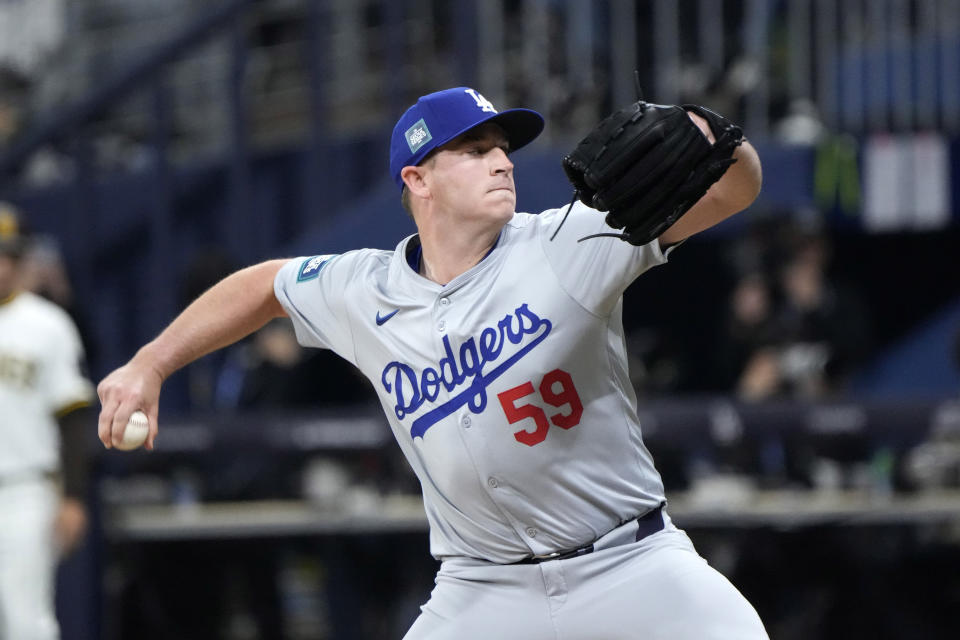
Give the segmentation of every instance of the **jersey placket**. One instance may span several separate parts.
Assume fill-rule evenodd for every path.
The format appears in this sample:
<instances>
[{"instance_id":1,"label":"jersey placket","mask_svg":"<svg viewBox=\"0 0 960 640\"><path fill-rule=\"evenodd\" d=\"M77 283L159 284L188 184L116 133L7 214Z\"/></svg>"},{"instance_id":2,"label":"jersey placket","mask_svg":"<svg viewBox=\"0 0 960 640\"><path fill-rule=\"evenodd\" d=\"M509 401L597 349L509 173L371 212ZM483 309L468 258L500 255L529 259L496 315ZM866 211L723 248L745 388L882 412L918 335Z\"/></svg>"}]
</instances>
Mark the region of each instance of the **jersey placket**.
<instances>
[{"instance_id":1,"label":"jersey placket","mask_svg":"<svg viewBox=\"0 0 960 640\"><path fill-rule=\"evenodd\" d=\"M487 446L486 439L492 435L482 427L485 415L475 415L467 402L455 413L459 436L464 448L472 462L478 485L487 495L517 536L533 554L546 553L553 550L536 540L539 529L531 523L522 521L514 515L511 505L516 502L505 495L512 491L508 479L489 468L489 464L497 460L483 451ZM462 326L462 316L458 312L463 302L458 303L453 292L445 289L438 297L433 307L433 324L441 339L446 335L457 355L461 341L470 337L464 332L455 329ZM489 421L492 408L489 396L484 413ZM437 352L442 354L442 348Z\"/></svg>"}]
</instances>

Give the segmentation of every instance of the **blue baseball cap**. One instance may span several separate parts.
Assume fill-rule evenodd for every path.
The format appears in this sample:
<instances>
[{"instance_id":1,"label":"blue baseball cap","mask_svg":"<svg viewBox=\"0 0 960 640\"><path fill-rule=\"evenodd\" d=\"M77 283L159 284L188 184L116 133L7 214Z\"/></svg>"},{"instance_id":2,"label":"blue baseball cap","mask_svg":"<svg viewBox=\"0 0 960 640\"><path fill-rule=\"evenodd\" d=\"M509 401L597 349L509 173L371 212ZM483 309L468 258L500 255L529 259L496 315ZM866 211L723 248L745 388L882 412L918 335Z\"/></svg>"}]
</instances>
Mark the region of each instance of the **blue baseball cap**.
<instances>
[{"instance_id":1,"label":"blue baseball cap","mask_svg":"<svg viewBox=\"0 0 960 640\"><path fill-rule=\"evenodd\" d=\"M507 136L511 151L518 149L534 140L544 128L544 119L538 112L527 109L511 109L498 112L493 105L476 90L466 87L458 87L424 95L406 111L394 127L391 140L390 159L391 174L401 190L404 184L400 174L404 167L419 164L429 152L482 123L492 122L502 127Z\"/></svg>"}]
</instances>

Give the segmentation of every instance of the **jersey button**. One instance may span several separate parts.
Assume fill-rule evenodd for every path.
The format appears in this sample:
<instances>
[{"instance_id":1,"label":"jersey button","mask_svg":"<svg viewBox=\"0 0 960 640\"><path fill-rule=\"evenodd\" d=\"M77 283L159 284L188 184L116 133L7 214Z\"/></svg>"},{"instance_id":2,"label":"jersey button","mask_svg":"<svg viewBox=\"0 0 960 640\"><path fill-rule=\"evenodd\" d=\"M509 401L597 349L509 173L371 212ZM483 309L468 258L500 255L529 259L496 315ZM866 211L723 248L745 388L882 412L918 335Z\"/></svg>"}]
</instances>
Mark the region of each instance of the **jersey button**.
<instances>
[{"instance_id":1,"label":"jersey button","mask_svg":"<svg viewBox=\"0 0 960 640\"><path fill-rule=\"evenodd\" d=\"M462 420L462 423L465 428L469 428L470 427L472 423L472 419L468 416L464 416Z\"/></svg>"},{"instance_id":2,"label":"jersey button","mask_svg":"<svg viewBox=\"0 0 960 640\"><path fill-rule=\"evenodd\" d=\"M488 486L491 488L497 488L499 483L498 484L498 480L494 477L489 477L487 481Z\"/></svg>"},{"instance_id":3,"label":"jersey button","mask_svg":"<svg viewBox=\"0 0 960 640\"><path fill-rule=\"evenodd\" d=\"M442 298L441 297L440 304L443 306L447 306L450 304L450 300L446 297Z\"/></svg>"},{"instance_id":4,"label":"jersey button","mask_svg":"<svg viewBox=\"0 0 960 640\"><path fill-rule=\"evenodd\" d=\"M528 527L525 531L526 535L527 535L532 538L537 536L538 531L536 528L532 527Z\"/></svg>"},{"instance_id":5,"label":"jersey button","mask_svg":"<svg viewBox=\"0 0 960 640\"><path fill-rule=\"evenodd\" d=\"M438 330L442 332L445 328L446 324L444 320L440 320L437 325Z\"/></svg>"}]
</instances>

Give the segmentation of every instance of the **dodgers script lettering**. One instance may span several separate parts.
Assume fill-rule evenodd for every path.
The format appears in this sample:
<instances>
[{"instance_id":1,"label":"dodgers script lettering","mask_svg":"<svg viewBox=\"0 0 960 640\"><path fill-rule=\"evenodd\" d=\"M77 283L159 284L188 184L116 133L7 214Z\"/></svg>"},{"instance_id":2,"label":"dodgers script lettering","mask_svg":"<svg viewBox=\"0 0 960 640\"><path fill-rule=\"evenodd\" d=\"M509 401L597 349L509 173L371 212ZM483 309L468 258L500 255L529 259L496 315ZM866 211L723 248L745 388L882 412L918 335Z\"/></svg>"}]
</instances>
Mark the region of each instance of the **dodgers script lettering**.
<instances>
[{"instance_id":1,"label":"dodgers script lettering","mask_svg":"<svg viewBox=\"0 0 960 640\"><path fill-rule=\"evenodd\" d=\"M449 392L460 391L454 397L420 416L411 424L411 437L420 437L434 424L466 404L475 415L483 411L487 402L486 390L489 385L545 339L553 325L548 319L539 317L524 303L511 315L507 315L493 327L483 328L478 338L469 337L455 350L447 335L442 340L444 355L435 367L426 367L418 374L409 364L393 361L384 368L381 378L384 389L395 397L395 415L401 420L420 409L422 405L436 400L442 388ZM505 348L506 344L523 346L513 352ZM523 344L527 336L534 336ZM491 369L483 371L489 365L494 365Z\"/></svg>"}]
</instances>

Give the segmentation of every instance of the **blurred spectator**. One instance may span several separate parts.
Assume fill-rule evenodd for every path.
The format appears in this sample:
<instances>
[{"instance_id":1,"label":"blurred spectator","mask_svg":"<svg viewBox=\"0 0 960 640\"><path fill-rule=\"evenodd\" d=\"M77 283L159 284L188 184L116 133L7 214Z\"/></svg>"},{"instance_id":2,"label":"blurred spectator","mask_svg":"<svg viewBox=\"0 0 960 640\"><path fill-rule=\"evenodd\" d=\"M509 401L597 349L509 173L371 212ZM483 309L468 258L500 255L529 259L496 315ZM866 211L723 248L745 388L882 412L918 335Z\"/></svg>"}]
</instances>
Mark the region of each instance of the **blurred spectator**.
<instances>
[{"instance_id":1,"label":"blurred spectator","mask_svg":"<svg viewBox=\"0 0 960 640\"><path fill-rule=\"evenodd\" d=\"M751 221L749 226L733 241L726 245L724 250L734 273L742 275L754 272L764 275L771 287L769 280L773 275L782 258L782 253L777 245L782 232L783 217L791 214L777 211L769 215L762 215Z\"/></svg>"},{"instance_id":2,"label":"blurred spectator","mask_svg":"<svg viewBox=\"0 0 960 640\"><path fill-rule=\"evenodd\" d=\"M829 278L828 269L830 248L825 237L818 233L800 233L792 243L792 250L779 273L782 299L777 318L782 341L780 367L791 396L810 398L822 397L842 389L855 367L862 363L870 351L872 329L857 292Z\"/></svg>"},{"instance_id":3,"label":"blurred spectator","mask_svg":"<svg viewBox=\"0 0 960 640\"><path fill-rule=\"evenodd\" d=\"M748 234L741 248L733 253L738 266L745 269L730 294L728 317L718 349L715 381L718 389L733 392L744 399L755 400L777 397L822 398L842 390L854 370L870 353L872 329L867 315L856 291L830 279L828 271L831 250L826 238L818 233L787 228L778 263L772 265L759 246L756 234ZM773 285L767 282L768 275L774 278Z\"/></svg>"},{"instance_id":4,"label":"blurred spectator","mask_svg":"<svg viewBox=\"0 0 960 640\"><path fill-rule=\"evenodd\" d=\"M298 344L291 321L285 319L276 319L260 330L247 342L232 351L221 372L216 389L217 406L244 409L259 407L295 409L354 405L373 400L375 396L369 382L349 363L329 353L316 350L305 350Z\"/></svg>"},{"instance_id":5,"label":"blurred spectator","mask_svg":"<svg viewBox=\"0 0 960 640\"><path fill-rule=\"evenodd\" d=\"M782 377L778 367L777 330L771 291L764 274L751 272L741 277L735 286L731 298L725 330L725 337L718 350L717 379L724 389L736 389L738 395L753 399L774 395L781 385Z\"/></svg>"},{"instance_id":6,"label":"blurred spectator","mask_svg":"<svg viewBox=\"0 0 960 640\"><path fill-rule=\"evenodd\" d=\"M296 406L314 404L309 392L315 383L300 372L307 355L297 342L291 323L277 318L255 334L249 347L240 355L242 370L234 373L240 376L240 384L230 385L231 371L229 367L225 372L226 378L221 378L226 384L219 385L218 389L228 395L220 395L221 401L236 393L235 398L227 402L239 408Z\"/></svg>"}]
</instances>

